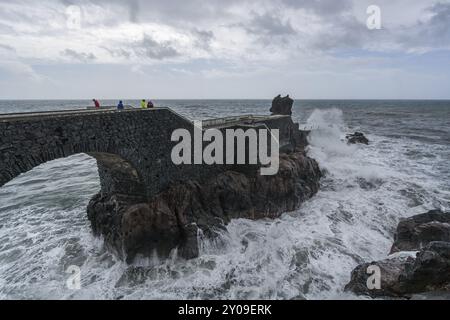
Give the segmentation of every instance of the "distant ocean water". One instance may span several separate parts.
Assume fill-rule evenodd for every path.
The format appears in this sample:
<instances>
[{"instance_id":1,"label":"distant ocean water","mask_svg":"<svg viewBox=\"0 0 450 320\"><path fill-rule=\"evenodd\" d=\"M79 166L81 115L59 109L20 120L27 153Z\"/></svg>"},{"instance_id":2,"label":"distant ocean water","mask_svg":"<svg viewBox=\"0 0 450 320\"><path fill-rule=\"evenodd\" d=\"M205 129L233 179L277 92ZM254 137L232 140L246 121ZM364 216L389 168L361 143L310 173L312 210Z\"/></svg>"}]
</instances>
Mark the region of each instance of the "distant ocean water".
<instances>
[{"instance_id":1,"label":"distant ocean water","mask_svg":"<svg viewBox=\"0 0 450 320\"><path fill-rule=\"evenodd\" d=\"M130 267L119 261L105 249L102 240L93 237L86 214L87 203L100 187L96 164L92 158L82 154L46 163L15 179L0 189L0 299L198 299L213 298L284 299L303 298L312 299L357 298L342 291L349 279L351 270L360 263L386 258L399 219L437 208L450 210L450 101L309 101L296 101L293 119L306 126L315 128L310 138L311 145L308 151L327 172L319 193L295 212L286 213L280 219L259 221L235 220L227 228L220 241L202 240L201 257L186 262L177 258L161 261L156 258L143 260ZM268 114L270 100L166 100L154 102L158 106L169 107L193 120L244 114ZM0 101L0 113L25 112L85 108L91 101ZM79 265L82 272L82 289L76 292L66 288L68 265ZM346 132L364 131L372 143L368 146L347 146L342 140ZM139 105L139 101L124 101L124 104ZM117 101L101 101L105 105L115 105Z\"/></svg>"}]
</instances>

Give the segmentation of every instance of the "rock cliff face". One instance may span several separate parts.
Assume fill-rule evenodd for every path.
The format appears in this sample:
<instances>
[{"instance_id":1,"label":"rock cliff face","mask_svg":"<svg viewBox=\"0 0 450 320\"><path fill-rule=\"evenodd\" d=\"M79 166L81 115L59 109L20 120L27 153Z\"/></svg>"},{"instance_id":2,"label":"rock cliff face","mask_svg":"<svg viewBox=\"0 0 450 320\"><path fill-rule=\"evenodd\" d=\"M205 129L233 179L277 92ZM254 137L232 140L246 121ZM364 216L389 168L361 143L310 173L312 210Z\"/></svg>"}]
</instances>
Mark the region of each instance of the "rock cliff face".
<instances>
[{"instance_id":1,"label":"rock cliff face","mask_svg":"<svg viewBox=\"0 0 450 320\"><path fill-rule=\"evenodd\" d=\"M358 266L352 273L350 282L345 289L361 295L368 295L374 297L386 296L395 297L409 297L415 294L434 292L450 292L450 244L449 240L450 223L450 213L445 213L438 210L434 210L429 212L401 221L398 227L392 252L409 251L418 251L415 257L398 255L376 262L368 263ZM367 273L368 267L373 265L378 266L381 272L381 289L370 290L367 285L367 281L370 275Z\"/></svg>"},{"instance_id":2,"label":"rock cliff face","mask_svg":"<svg viewBox=\"0 0 450 320\"><path fill-rule=\"evenodd\" d=\"M233 219L239 218L258 219L279 217L282 213L294 210L318 191L321 172L316 161L307 157L304 152L298 151L291 154L281 154L280 159L280 172L274 176L262 176L258 173L244 173L228 171L204 181L193 180L173 185L147 203L137 203L134 199L124 198L116 195L103 197L100 194L93 198L88 207L88 215L96 235L103 235L108 245L120 256L130 262L138 254L149 256L156 252L161 256L167 256L173 248L178 248L178 254L187 259L198 257L197 235L200 230L207 236L211 237Z\"/></svg>"}]
</instances>

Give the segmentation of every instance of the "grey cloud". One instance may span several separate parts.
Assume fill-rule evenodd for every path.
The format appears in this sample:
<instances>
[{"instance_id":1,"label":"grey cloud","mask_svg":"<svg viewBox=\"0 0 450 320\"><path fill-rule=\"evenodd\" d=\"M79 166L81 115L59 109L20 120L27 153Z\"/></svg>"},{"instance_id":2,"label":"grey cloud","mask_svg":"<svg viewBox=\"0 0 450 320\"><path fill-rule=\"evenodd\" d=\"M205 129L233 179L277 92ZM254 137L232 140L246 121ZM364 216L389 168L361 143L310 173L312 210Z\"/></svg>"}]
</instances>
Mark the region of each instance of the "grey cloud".
<instances>
[{"instance_id":1,"label":"grey cloud","mask_svg":"<svg viewBox=\"0 0 450 320\"><path fill-rule=\"evenodd\" d=\"M281 0L284 4L290 7L297 9L303 9L311 11L321 16L324 15L335 15L347 11L352 8L353 5L351 0Z\"/></svg>"},{"instance_id":2,"label":"grey cloud","mask_svg":"<svg viewBox=\"0 0 450 320\"><path fill-rule=\"evenodd\" d=\"M200 30L196 28L194 28L191 32L194 37L196 38L196 42L197 46L201 47L204 49L208 50L210 47L211 42L214 40L215 36L213 32L212 31Z\"/></svg>"},{"instance_id":3,"label":"grey cloud","mask_svg":"<svg viewBox=\"0 0 450 320\"><path fill-rule=\"evenodd\" d=\"M414 26L407 29L403 29L397 40L407 47L421 46L425 47L429 46L436 47L441 47L450 46L450 3L439 3L432 6L427 10L433 16L426 22L419 22Z\"/></svg>"},{"instance_id":4,"label":"grey cloud","mask_svg":"<svg viewBox=\"0 0 450 320\"><path fill-rule=\"evenodd\" d=\"M291 35L296 33L295 29L291 25L290 21L284 21L279 17L270 13L266 13L262 15L257 15L252 19L250 23L246 28L249 32L257 34L262 34L272 36Z\"/></svg>"},{"instance_id":5,"label":"grey cloud","mask_svg":"<svg viewBox=\"0 0 450 320\"><path fill-rule=\"evenodd\" d=\"M139 15L140 9L140 5L138 0L128 0L130 1L126 1L128 5L129 11L129 18L131 22L138 22Z\"/></svg>"},{"instance_id":6,"label":"grey cloud","mask_svg":"<svg viewBox=\"0 0 450 320\"><path fill-rule=\"evenodd\" d=\"M132 43L115 43L110 46L102 46L101 48L105 50L113 57L122 58L128 60L134 55L140 57L144 57L156 60L162 60L175 57L180 56L180 52L176 48L174 43L169 41L159 42L154 39L151 35L145 34L142 40ZM214 33L211 31L201 30L194 28L190 32L195 42L195 46L200 47L206 50L210 50L210 45L214 37Z\"/></svg>"},{"instance_id":7,"label":"grey cloud","mask_svg":"<svg viewBox=\"0 0 450 320\"><path fill-rule=\"evenodd\" d=\"M90 3L103 6L116 5L120 5L127 13L129 20L136 23L147 21L176 24L193 24L200 20L215 19L215 17L225 14L227 8L239 0L231 0L227 1L217 0L192 0L188 1L182 0L172 0L168 1L156 0L132 0L128 1L116 0L73 0L69 2L84 3ZM66 2L69 0L61 0Z\"/></svg>"},{"instance_id":8,"label":"grey cloud","mask_svg":"<svg viewBox=\"0 0 450 320\"><path fill-rule=\"evenodd\" d=\"M367 42L377 40L377 36L376 31L372 31L367 28L365 24L358 21L353 17L342 17L339 21L338 20L332 28L319 34L312 40L311 44L312 48L324 51L339 49L358 48L362 49Z\"/></svg>"},{"instance_id":9,"label":"grey cloud","mask_svg":"<svg viewBox=\"0 0 450 320\"><path fill-rule=\"evenodd\" d=\"M254 36L248 46L284 42L306 50L330 51L342 48L362 48L375 47L378 40L381 49L422 47L439 48L450 44L450 1L428 0L432 3L438 3L428 8L432 16L429 21L417 23L414 27L389 29L388 25L379 32L372 32L367 29L364 22L356 19L352 9L356 0L278 0L264 2L264 6L253 0L232 0L228 1L216 0L173 0L169 1L165 0L59 0L59 3L80 5L91 4L104 7L110 15L85 22L94 27L97 23L110 24L118 24L128 21L139 23L146 22L167 25L190 37L196 46L209 51L213 40L219 41L211 30L228 26L242 28ZM111 49L106 49L112 57L130 58L134 55L159 60L181 55L173 42L159 42L147 35L142 41L125 45L101 44ZM33 24L45 20L45 26L40 28L39 35L60 31L51 30L45 17L51 13L49 1L39 10L22 10L25 2L18 2L12 13L6 14L0 8L0 36L2 32L2 18L6 15L7 26L12 26L11 20ZM320 26L322 31L318 36L316 30L312 32L296 22L293 14L297 10L304 10L318 21L325 22ZM88 54L64 51L64 55L83 61L90 61L96 58ZM287 13L291 20L285 18L280 13Z\"/></svg>"},{"instance_id":10,"label":"grey cloud","mask_svg":"<svg viewBox=\"0 0 450 320\"><path fill-rule=\"evenodd\" d=\"M134 48L134 52L137 56L146 57L157 60L162 60L167 58L171 58L181 55L175 48L171 42L158 42L153 39L154 38L147 34L145 34L143 40L135 44Z\"/></svg>"},{"instance_id":11,"label":"grey cloud","mask_svg":"<svg viewBox=\"0 0 450 320\"><path fill-rule=\"evenodd\" d=\"M81 62L87 62L92 61L96 59L96 57L94 54L90 53L78 52L74 50L70 49L67 49L62 52L61 51L61 55L75 60Z\"/></svg>"},{"instance_id":12,"label":"grey cloud","mask_svg":"<svg viewBox=\"0 0 450 320\"><path fill-rule=\"evenodd\" d=\"M433 50L450 47L450 2L440 2L429 7L425 12L432 16L426 21L420 20L414 25L410 26L401 26L393 27L386 24L382 30L369 30L362 22L357 20L353 15L343 13L333 18L333 26L313 39L311 43L312 48L324 51L349 48L362 49L368 48L373 51L380 50L384 51L388 50L400 50L407 51L414 50L418 51L425 50Z\"/></svg>"},{"instance_id":13,"label":"grey cloud","mask_svg":"<svg viewBox=\"0 0 450 320\"><path fill-rule=\"evenodd\" d=\"M35 71L32 66L28 64L21 61L17 56L16 49L8 45L0 43L0 71L5 72L11 76L20 78L24 77L31 80L39 82L44 78Z\"/></svg>"},{"instance_id":14,"label":"grey cloud","mask_svg":"<svg viewBox=\"0 0 450 320\"><path fill-rule=\"evenodd\" d=\"M16 50L12 47L8 45L4 44L1 44L0 42L0 50L11 53L16 53Z\"/></svg>"},{"instance_id":15,"label":"grey cloud","mask_svg":"<svg viewBox=\"0 0 450 320\"><path fill-rule=\"evenodd\" d=\"M156 0L147 0L145 1L139 0L141 11L139 14L141 20L147 19L147 17L152 17L157 19L161 22L166 21L177 24L194 24L200 20L206 20L210 19L214 20L216 17L225 15L228 7L237 1L235 0L228 1L218 0L210 0L206 1L202 0L192 0L188 1L182 0L160 1Z\"/></svg>"},{"instance_id":16,"label":"grey cloud","mask_svg":"<svg viewBox=\"0 0 450 320\"><path fill-rule=\"evenodd\" d=\"M0 22L0 34L10 34L15 33L15 32L14 28L10 27L10 26Z\"/></svg>"},{"instance_id":17,"label":"grey cloud","mask_svg":"<svg viewBox=\"0 0 450 320\"><path fill-rule=\"evenodd\" d=\"M128 50L127 50L120 48L116 48L112 49L105 46L102 46L102 49L106 50L112 57L116 57L128 59L131 57L131 52Z\"/></svg>"},{"instance_id":18,"label":"grey cloud","mask_svg":"<svg viewBox=\"0 0 450 320\"><path fill-rule=\"evenodd\" d=\"M287 37L296 35L297 31L294 29L289 20L284 20L279 16L273 13L267 13L262 14L252 13L253 16L249 22L245 23L241 23L230 25L236 27L242 28L248 33L257 36L257 41L265 46L270 45L272 41L286 41Z\"/></svg>"}]
</instances>

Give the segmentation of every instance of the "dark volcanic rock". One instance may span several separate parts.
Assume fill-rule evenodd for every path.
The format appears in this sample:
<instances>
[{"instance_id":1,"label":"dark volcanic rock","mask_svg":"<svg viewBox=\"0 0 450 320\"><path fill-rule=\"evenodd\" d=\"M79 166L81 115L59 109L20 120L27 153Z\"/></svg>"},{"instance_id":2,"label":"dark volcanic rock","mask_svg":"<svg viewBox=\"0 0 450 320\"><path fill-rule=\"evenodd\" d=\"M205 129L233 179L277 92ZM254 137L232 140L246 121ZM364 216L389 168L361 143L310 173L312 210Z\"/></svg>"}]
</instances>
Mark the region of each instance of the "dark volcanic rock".
<instances>
[{"instance_id":1,"label":"dark volcanic rock","mask_svg":"<svg viewBox=\"0 0 450 320\"><path fill-rule=\"evenodd\" d=\"M391 249L391 253L402 251L417 251L431 242L436 241L445 241L450 242L450 213L445 213L439 210L432 210L427 213L419 215L403 220L399 223L395 237L395 241Z\"/></svg>"},{"instance_id":2,"label":"dark volcanic rock","mask_svg":"<svg viewBox=\"0 0 450 320\"><path fill-rule=\"evenodd\" d=\"M431 242L417 254L417 258L395 258L358 266L352 273L351 281L344 289L360 295L368 295L372 297L390 296L391 297L407 297L414 294L437 291L442 292L446 292L450 290L450 243L446 242ZM369 290L367 283L368 276L367 269L370 265L375 265L380 267L381 273L381 290Z\"/></svg>"},{"instance_id":3,"label":"dark volcanic rock","mask_svg":"<svg viewBox=\"0 0 450 320\"><path fill-rule=\"evenodd\" d=\"M200 229L207 236L213 236L234 218L258 219L279 217L283 212L295 210L300 204L314 195L319 190L319 181L322 174L316 161L307 157L303 151L295 153L280 155L280 170L276 176L261 176L259 172L247 173L228 171L204 181L193 180L173 185L155 197L148 203L135 203L128 207L125 203L133 203L133 199L120 199L116 196L110 197L97 196L89 203L88 216L96 234L102 234L107 242L121 257L131 262L138 253L147 256L155 252L162 256L167 256L173 248L178 248L180 256L188 259L198 257L197 235Z\"/></svg>"},{"instance_id":4,"label":"dark volcanic rock","mask_svg":"<svg viewBox=\"0 0 450 320\"><path fill-rule=\"evenodd\" d=\"M363 144L367 145L369 144L369 140L367 139L363 133L359 132L355 132L354 134L350 134L346 136L346 138L349 144Z\"/></svg>"},{"instance_id":5,"label":"dark volcanic rock","mask_svg":"<svg viewBox=\"0 0 450 320\"><path fill-rule=\"evenodd\" d=\"M136 199L126 197L96 195L89 203L87 212L95 235L103 237L108 247L119 257L130 262L139 254L146 256L151 256L155 253L166 258L174 248L180 246L181 255L186 258L193 258L199 255L196 245L198 227L189 225L186 221L179 221L175 208L168 205L170 193L164 193L157 196L149 203L135 203ZM195 241L195 246L191 244Z\"/></svg>"},{"instance_id":6,"label":"dark volcanic rock","mask_svg":"<svg viewBox=\"0 0 450 320\"><path fill-rule=\"evenodd\" d=\"M432 242L422 249L418 254L414 264L407 266L406 274L399 279L402 285L402 290L407 293L419 293L433 291L450 291L450 242Z\"/></svg>"},{"instance_id":7,"label":"dark volcanic rock","mask_svg":"<svg viewBox=\"0 0 450 320\"><path fill-rule=\"evenodd\" d=\"M289 95L283 98L280 95L273 99L272 106L270 112L274 115L292 115L292 111L294 100L289 97Z\"/></svg>"},{"instance_id":8,"label":"dark volcanic rock","mask_svg":"<svg viewBox=\"0 0 450 320\"><path fill-rule=\"evenodd\" d=\"M394 296L395 297L403 295L399 279L405 274L406 267L414 262L414 259L409 257L395 257L397 258L386 259L386 260L359 265L351 274L351 281L346 285L345 290L347 291L351 291L359 295L368 295L372 297ZM371 266L379 266L381 273L381 285L379 290L377 289L370 290L368 286L367 282L371 274L368 274L368 268Z\"/></svg>"},{"instance_id":9,"label":"dark volcanic rock","mask_svg":"<svg viewBox=\"0 0 450 320\"><path fill-rule=\"evenodd\" d=\"M436 209L401 221L398 226L394 244L392 248L392 253L402 251L418 251L416 258L409 258L405 259L400 257L388 259L358 266L352 273L351 280L345 289L362 295L368 295L374 297L384 296L401 297L433 292L450 292L450 214ZM366 283L369 276L366 272L370 264L381 267L381 290L369 290Z\"/></svg>"}]
</instances>

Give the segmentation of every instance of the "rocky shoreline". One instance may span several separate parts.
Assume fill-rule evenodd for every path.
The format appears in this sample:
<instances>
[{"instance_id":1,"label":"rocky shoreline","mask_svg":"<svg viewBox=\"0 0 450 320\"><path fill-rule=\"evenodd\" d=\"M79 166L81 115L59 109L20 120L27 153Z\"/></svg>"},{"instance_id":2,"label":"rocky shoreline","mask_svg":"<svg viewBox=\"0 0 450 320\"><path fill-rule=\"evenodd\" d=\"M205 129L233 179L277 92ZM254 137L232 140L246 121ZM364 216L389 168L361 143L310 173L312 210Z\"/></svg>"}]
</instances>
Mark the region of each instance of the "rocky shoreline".
<instances>
[{"instance_id":1,"label":"rocky shoreline","mask_svg":"<svg viewBox=\"0 0 450 320\"><path fill-rule=\"evenodd\" d=\"M391 256L384 260L360 265L352 272L350 283L345 287L345 291L350 291L359 295L365 295L374 298L382 297L411 298L418 294L423 294L435 296L441 293L447 295L450 291L450 214L439 210L433 210L426 213L403 220L399 223L391 251ZM367 268L372 266L377 266L381 272L380 277L380 287L370 290L368 284L368 280L371 275Z\"/></svg>"}]
</instances>

